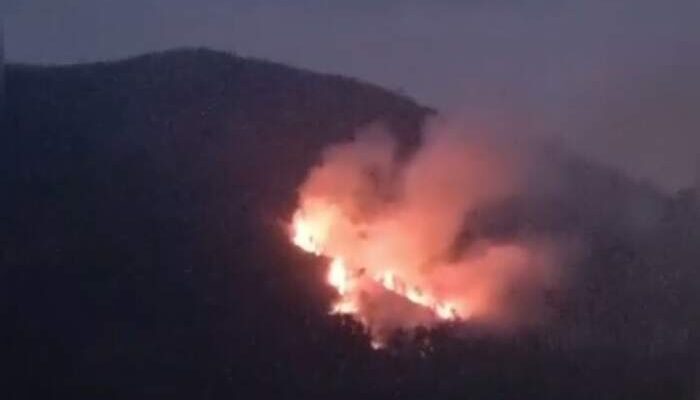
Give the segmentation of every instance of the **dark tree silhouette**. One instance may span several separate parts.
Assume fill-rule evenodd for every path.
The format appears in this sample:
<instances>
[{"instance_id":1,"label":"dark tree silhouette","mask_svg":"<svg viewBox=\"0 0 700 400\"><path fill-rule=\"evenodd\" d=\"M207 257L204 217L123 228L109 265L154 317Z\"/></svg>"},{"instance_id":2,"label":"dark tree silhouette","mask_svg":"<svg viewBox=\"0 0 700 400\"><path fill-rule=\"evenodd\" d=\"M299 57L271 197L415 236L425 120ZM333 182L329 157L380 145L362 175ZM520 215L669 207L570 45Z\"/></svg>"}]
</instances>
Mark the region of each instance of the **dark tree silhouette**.
<instances>
[{"instance_id":1,"label":"dark tree silhouette","mask_svg":"<svg viewBox=\"0 0 700 400\"><path fill-rule=\"evenodd\" d=\"M694 192L670 198L614 172L557 151L550 157L566 174L570 187L544 198L517 198L480 213L470 223L494 240L527 230L581 234L587 245L565 297L555 297L558 316L547 328L498 338L457 325L399 333L385 350L371 350L365 329L350 319L326 315L332 294L322 283L321 260L298 252L289 244L281 225L294 205L296 187L327 144L350 137L357 128L381 120L398 133L405 153L417 145L421 124L432 112L408 99L369 84L206 50L179 50L110 63L58 67L8 66L6 116L0 137L0 315L2 322L3 398L325 398L329 399L444 398L690 398L698 357L698 267L700 256L700 210Z\"/></svg>"}]
</instances>

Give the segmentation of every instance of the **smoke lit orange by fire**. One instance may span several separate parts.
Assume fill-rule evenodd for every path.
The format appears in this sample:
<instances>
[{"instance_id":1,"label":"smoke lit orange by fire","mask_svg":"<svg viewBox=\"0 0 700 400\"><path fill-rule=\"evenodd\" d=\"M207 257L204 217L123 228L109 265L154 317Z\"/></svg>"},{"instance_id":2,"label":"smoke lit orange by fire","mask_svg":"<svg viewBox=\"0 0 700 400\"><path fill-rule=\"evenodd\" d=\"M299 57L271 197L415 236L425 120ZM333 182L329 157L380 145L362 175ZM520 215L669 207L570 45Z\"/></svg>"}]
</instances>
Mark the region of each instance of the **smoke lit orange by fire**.
<instances>
[{"instance_id":1,"label":"smoke lit orange by fire","mask_svg":"<svg viewBox=\"0 0 700 400\"><path fill-rule=\"evenodd\" d=\"M484 204L504 198L518 190L511 161L502 153L477 143L443 125L427 131L422 146L408 159L397 159L395 141L387 132L377 128L362 133L353 141L334 145L325 150L320 164L312 169L299 190L299 205L292 218L290 232L293 243L306 252L325 257L328 261L327 284L334 288L338 296L331 308L332 313L351 315L368 327L375 340L380 342L396 329L432 325L443 321L500 320L513 319L507 294L517 285L529 287L545 284L550 281L549 263L538 249L521 242L493 243L481 240L465 249L457 245L458 239L468 226L468 214Z\"/></svg>"},{"instance_id":2,"label":"smoke lit orange by fire","mask_svg":"<svg viewBox=\"0 0 700 400\"><path fill-rule=\"evenodd\" d=\"M424 307L434 313L436 317L447 320L468 316L468 306L465 304L458 308L458 304L447 301L436 300L417 285L406 282L389 269L373 268L378 270L373 276L369 276L366 269L349 268L342 257L328 254L331 258L328 270L327 281L338 293L342 297L333 307L331 312L343 314L357 314L360 309L358 302L359 293L354 290L370 283L363 281L368 280L418 306ZM300 209L293 217L294 243L305 251L319 255L325 255L322 245L323 230L319 228L323 225L315 224L316 218L323 219L323 215L312 216L308 221ZM324 211L319 211L324 215Z\"/></svg>"}]
</instances>

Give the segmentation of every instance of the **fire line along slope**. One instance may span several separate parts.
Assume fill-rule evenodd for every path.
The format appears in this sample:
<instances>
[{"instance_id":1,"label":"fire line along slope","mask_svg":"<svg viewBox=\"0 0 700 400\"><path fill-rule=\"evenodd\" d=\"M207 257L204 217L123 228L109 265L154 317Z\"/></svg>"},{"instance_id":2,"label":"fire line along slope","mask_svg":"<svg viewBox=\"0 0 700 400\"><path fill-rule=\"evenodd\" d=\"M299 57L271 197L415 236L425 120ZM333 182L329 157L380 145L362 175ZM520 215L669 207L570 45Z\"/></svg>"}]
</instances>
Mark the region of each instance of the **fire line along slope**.
<instances>
[{"instance_id":1,"label":"fire line along slope","mask_svg":"<svg viewBox=\"0 0 700 400\"><path fill-rule=\"evenodd\" d=\"M477 236L499 244L531 234L576 236L586 247L560 292L546 294L552 314L545 329L513 337L458 337L441 330L388 340L386 351L374 351L364 328L347 317L327 314L338 293L326 285L327 260L305 253L290 243L287 229L296 208L300 187L327 147L352 140L358 130L380 121L396 138L396 158L402 163L413 156L430 109L374 85L202 49L187 49L146 55L121 61L67 66L6 65L6 123L0 138L0 180L4 187L0 210L0 314L3 318L3 370L9 371L8 398L45 397L163 397L189 399L206 397L449 398L469 394L476 398L514 397L527 398L674 398L687 394L697 367L698 332L697 299L700 212L694 190L668 196L612 170L584 161L559 149L548 151L545 171L561 175L560 184L503 198L469 216L469 229L456 237L460 249L470 247ZM378 280L390 288L398 283L386 275Z\"/></svg>"}]
</instances>

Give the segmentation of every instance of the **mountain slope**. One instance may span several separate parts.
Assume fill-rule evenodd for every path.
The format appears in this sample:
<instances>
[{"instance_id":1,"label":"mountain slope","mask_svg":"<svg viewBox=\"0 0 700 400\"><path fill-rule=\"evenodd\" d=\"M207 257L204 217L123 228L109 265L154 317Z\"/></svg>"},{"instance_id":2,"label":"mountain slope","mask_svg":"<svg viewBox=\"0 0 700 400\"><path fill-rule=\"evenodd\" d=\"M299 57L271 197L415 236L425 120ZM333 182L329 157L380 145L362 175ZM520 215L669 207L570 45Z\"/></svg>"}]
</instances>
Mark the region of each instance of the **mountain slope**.
<instances>
[{"instance_id":1,"label":"mountain slope","mask_svg":"<svg viewBox=\"0 0 700 400\"><path fill-rule=\"evenodd\" d=\"M0 206L0 289L5 363L11 370L10 398L67 394L86 397L145 398L269 397L380 398L395 397L446 398L467 393L475 397L575 398L643 396L650 398L685 394L696 363L694 354L661 351L675 336L684 352L693 343L696 288L700 217L693 192L672 199L616 173L554 151L550 160L564 176L565 188L546 197L518 199L484 215L481 228L498 236L528 229L580 234L588 246L570 296L562 307L561 333L502 341L491 339L460 340L443 331L420 334L433 336L431 347L403 346L399 338L391 353L371 351L363 331L353 322L325 315L330 293L323 288L318 260L298 253L287 242L282 222L294 204L295 189L324 146L350 136L363 125L382 120L398 133L406 152L418 142L420 128L431 110L380 88L345 78L323 75L207 50L177 50L116 62L65 67L9 66L7 76L7 108L0 143L0 181L5 189ZM578 347L562 350L563 337L590 347L610 339L596 350Z\"/></svg>"},{"instance_id":2,"label":"mountain slope","mask_svg":"<svg viewBox=\"0 0 700 400\"><path fill-rule=\"evenodd\" d=\"M2 198L2 292L10 355L8 359L26 387L51 393L59 388L81 392L136 393L170 394L174 391L197 394L211 380L225 382L229 373L260 391L266 384L255 382L274 372L255 370L272 368L281 354L263 355L266 348L278 341L273 325L292 332L305 330L310 318L327 325L322 308L329 293L318 293L318 271L290 258L280 219L293 204L296 186L327 143L351 136L357 128L381 118L415 140L426 109L382 89L345 78L317 74L206 50L179 50L110 63L61 67L9 66L7 76L8 107L0 145L0 179L7 190ZM248 351L252 340L254 353L235 374L223 367L241 351ZM305 282L306 288L288 284L293 281Z\"/></svg>"}]
</instances>

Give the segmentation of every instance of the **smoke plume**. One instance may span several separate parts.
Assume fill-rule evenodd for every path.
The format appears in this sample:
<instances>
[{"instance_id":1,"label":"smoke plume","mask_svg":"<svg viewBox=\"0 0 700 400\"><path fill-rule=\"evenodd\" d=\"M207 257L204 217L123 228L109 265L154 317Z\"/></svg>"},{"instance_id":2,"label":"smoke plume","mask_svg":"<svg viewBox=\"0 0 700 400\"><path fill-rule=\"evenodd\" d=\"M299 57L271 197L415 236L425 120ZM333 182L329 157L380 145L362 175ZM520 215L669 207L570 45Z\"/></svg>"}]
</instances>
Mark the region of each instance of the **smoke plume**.
<instances>
[{"instance_id":1,"label":"smoke plume","mask_svg":"<svg viewBox=\"0 0 700 400\"><path fill-rule=\"evenodd\" d=\"M425 129L420 146L407 156L398 151L397 141L387 129L377 125L363 130L352 140L332 145L324 151L319 164L312 169L299 189L299 204L292 223L293 241L303 249L329 258L328 283L335 287L339 297L332 312L351 314L368 326L375 340L380 342L398 328L408 329L421 325L428 326L446 320L510 329L539 322L546 314L546 295L559 286L561 279L561 246L554 238L523 235L487 235L471 223L479 218L480 212L533 189L533 175L537 169L530 152L512 145L510 141L472 133L465 126L444 120L433 120Z\"/></svg>"}]
</instances>

